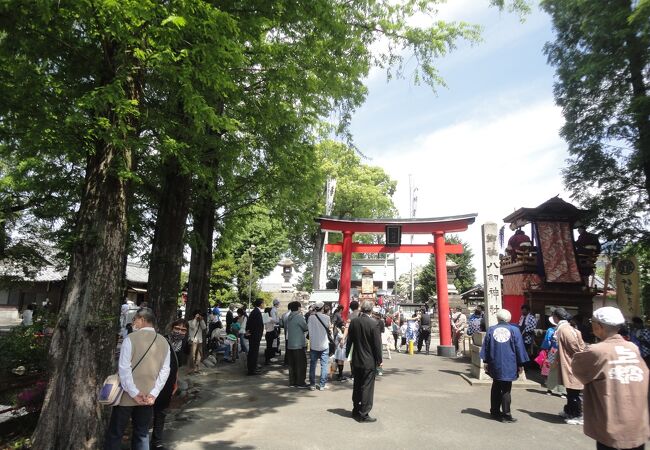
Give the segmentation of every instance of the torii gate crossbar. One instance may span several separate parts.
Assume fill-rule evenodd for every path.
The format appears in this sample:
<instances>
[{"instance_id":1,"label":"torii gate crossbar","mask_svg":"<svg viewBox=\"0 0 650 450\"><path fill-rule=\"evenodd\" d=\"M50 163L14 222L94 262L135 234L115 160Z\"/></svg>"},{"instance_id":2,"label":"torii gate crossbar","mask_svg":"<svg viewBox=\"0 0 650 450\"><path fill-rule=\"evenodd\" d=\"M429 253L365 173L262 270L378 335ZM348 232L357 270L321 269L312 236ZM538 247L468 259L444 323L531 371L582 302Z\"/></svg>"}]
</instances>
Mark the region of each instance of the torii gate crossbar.
<instances>
[{"instance_id":1,"label":"torii gate crossbar","mask_svg":"<svg viewBox=\"0 0 650 450\"><path fill-rule=\"evenodd\" d=\"M327 253L342 253L342 258L339 294L339 303L343 308L343 316L345 320L349 312L352 259L352 253L427 253L435 255L436 265L437 289L440 339L441 347L437 354L441 355L441 348L446 348L444 353L450 356L449 347L451 347L451 332L447 282L446 259L446 254L459 254L463 252L461 244L445 244L445 233L463 232L467 230L469 225L474 223L477 213L463 215L420 219L346 219L324 216L316 218L322 231L339 232L343 234L343 241L338 243L326 244L325 249ZM420 245L405 245L389 246L382 244L370 244L354 243L352 239L355 233L385 234L386 226L400 226L402 234L431 234L435 240L431 243Z\"/></svg>"}]
</instances>

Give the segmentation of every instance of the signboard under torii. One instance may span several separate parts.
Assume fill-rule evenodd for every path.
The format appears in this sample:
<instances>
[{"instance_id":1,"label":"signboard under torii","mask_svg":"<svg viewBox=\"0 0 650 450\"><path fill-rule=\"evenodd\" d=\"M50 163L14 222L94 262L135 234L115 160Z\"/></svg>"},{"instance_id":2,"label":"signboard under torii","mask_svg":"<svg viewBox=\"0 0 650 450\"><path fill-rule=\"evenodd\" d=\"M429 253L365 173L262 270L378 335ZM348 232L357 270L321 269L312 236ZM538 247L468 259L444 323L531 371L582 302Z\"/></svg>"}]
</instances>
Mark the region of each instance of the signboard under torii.
<instances>
[{"instance_id":1,"label":"signboard under torii","mask_svg":"<svg viewBox=\"0 0 650 450\"><path fill-rule=\"evenodd\" d=\"M364 298L370 299L374 298L375 287L374 285L372 276L374 275L374 272L366 267L365 266L361 272L361 297Z\"/></svg>"},{"instance_id":2,"label":"signboard under torii","mask_svg":"<svg viewBox=\"0 0 650 450\"><path fill-rule=\"evenodd\" d=\"M499 255L497 247L497 240L498 232L496 223L489 222L482 225L482 239L483 261L484 279L485 319L487 327L497 324L496 314L502 307L502 303L500 273L500 264Z\"/></svg>"}]
</instances>

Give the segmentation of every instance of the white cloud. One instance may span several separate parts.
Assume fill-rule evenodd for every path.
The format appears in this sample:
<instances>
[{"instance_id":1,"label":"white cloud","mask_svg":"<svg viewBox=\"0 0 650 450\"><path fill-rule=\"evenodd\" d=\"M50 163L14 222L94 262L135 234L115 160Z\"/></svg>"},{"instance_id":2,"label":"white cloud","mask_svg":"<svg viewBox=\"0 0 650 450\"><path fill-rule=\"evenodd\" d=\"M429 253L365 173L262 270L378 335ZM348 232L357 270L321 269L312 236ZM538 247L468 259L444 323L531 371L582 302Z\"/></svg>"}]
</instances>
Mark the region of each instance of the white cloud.
<instances>
[{"instance_id":1,"label":"white cloud","mask_svg":"<svg viewBox=\"0 0 650 450\"><path fill-rule=\"evenodd\" d=\"M520 206L533 207L558 194L569 200L562 187L560 171L566 157L566 147L557 133L563 122L560 110L549 100L512 110L498 108L482 111L479 107L467 118L445 128L425 132L383 153L372 162L383 167L399 183L394 199L403 217L408 217L409 193L408 188L409 173L418 189L417 217L435 217L478 212L477 222L461 238L469 242L477 257L474 262L478 270L482 261L478 258L481 250L480 224L491 221L501 224L501 219ZM431 242L431 236L418 236L416 242ZM426 262L427 257L420 257L417 264ZM477 279L482 279L477 269Z\"/></svg>"}]
</instances>

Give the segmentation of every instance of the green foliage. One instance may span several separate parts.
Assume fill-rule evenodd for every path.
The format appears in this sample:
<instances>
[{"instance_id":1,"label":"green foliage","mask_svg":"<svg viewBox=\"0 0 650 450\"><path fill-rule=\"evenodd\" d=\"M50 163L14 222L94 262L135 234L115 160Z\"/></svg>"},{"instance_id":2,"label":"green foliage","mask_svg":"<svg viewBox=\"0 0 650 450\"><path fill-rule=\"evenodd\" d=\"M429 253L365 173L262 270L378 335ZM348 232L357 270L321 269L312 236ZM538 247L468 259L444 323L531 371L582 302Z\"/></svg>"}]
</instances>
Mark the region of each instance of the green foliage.
<instances>
[{"instance_id":1,"label":"green foliage","mask_svg":"<svg viewBox=\"0 0 650 450\"><path fill-rule=\"evenodd\" d=\"M453 283L459 293L461 293L472 288L476 283L475 269L472 264L473 252L469 244L463 241L455 235L451 235L446 239L446 243L457 244L463 245L463 254L451 254L446 256L448 260L458 264L456 271L456 277ZM431 255L429 262L422 270L418 277L418 282L420 301L427 301L437 290L437 286L435 255Z\"/></svg>"},{"instance_id":2,"label":"green foliage","mask_svg":"<svg viewBox=\"0 0 650 450\"><path fill-rule=\"evenodd\" d=\"M46 323L40 320L35 320L34 324L30 326L19 326L12 328L10 332L0 337L0 345L3 350L0 354L0 373L6 375L19 366L24 366L27 372L45 372L47 367L47 355L51 337L43 335L43 330Z\"/></svg>"},{"instance_id":3,"label":"green foliage","mask_svg":"<svg viewBox=\"0 0 650 450\"><path fill-rule=\"evenodd\" d=\"M259 291L257 283L259 279L267 275L274 269L281 257L289 249L289 243L285 226L276 216L272 215L268 209L259 205L244 209L230 216L224 223L222 232L218 240L214 257L211 285L213 290L218 290L219 294L212 292L216 296L225 296L224 301L231 298L235 288L240 301L248 301L249 290L253 290L251 295L254 299ZM251 276L251 262L252 264L252 279Z\"/></svg>"},{"instance_id":4,"label":"green foliage","mask_svg":"<svg viewBox=\"0 0 650 450\"><path fill-rule=\"evenodd\" d=\"M302 226L292 228L291 251L293 257L299 264L312 261L313 253L321 250L316 247L319 232L317 223L313 221L314 217L325 214L325 184L328 177L335 179L337 183L332 213L333 216L344 217L369 218L394 217L397 212L392 200L397 184L382 168L365 164L354 149L342 143L327 140L318 144L316 155L319 175L316 183L323 188L313 192L306 210L310 212L309 220L302 222ZM340 262L340 255L328 253L328 279L335 279L339 278ZM356 240L371 243L377 236L359 235ZM328 242L339 242L342 238L339 233L330 233ZM302 286L306 286L305 282L306 278L303 276ZM307 277L313 281L313 273ZM309 271L313 271L311 262Z\"/></svg>"},{"instance_id":5,"label":"green foliage","mask_svg":"<svg viewBox=\"0 0 650 450\"><path fill-rule=\"evenodd\" d=\"M298 291L313 292L313 269L311 261L308 261L304 266L301 273L298 277L296 283L296 288Z\"/></svg>"},{"instance_id":6,"label":"green foliage","mask_svg":"<svg viewBox=\"0 0 650 450\"><path fill-rule=\"evenodd\" d=\"M550 64L555 66L558 81L555 86L556 103L562 108L566 122L560 133L568 143L570 158L564 173L565 184L575 200L592 212L591 223L606 240L615 244L617 250L631 242L650 242L648 227L650 203L650 99L647 73L650 53L650 8L646 2L582 0L543 0L541 5L552 17L556 35L555 41L547 44L545 50Z\"/></svg>"},{"instance_id":7,"label":"green foliage","mask_svg":"<svg viewBox=\"0 0 650 450\"><path fill-rule=\"evenodd\" d=\"M234 289L234 285L233 281L237 272L237 265L234 257L227 255L218 259L213 257L210 281L210 301L211 305L222 304L227 305L237 300L237 295Z\"/></svg>"},{"instance_id":8,"label":"green foliage","mask_svg":"<svg viewBox=\"0 0 650 450\"><path fill-rule=\"evenodd\" d=\"M263 304L263 308L272 306L273 299L273 295L272 293L260 291L261 292L258 292L256 297L252 297L255 298L262 299L264 303Z\"/></svg>"}]
</instances>

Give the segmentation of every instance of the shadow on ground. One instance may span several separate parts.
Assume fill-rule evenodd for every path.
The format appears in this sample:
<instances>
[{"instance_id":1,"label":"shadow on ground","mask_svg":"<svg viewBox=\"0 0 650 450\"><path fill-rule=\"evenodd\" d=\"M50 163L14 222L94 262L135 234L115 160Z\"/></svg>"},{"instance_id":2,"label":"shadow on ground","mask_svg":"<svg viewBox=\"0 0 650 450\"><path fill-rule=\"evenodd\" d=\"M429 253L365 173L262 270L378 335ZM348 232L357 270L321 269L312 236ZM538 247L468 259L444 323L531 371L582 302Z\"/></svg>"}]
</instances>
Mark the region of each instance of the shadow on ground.
<instances>
[{"instance_id":1,"label":"shadow on ground","mask_svg":"<svg viewBox=\"0 0 650 450\"><path fill-rule=\"evenodd\" d=\"M395 368L385 368L383 371L383 377L387 377L396 376L403 376L409 374L419 374L423 372L423 370L418 368L405 369L401 368L393 367ZM377 380L378 380L382 377L378 377ZM352 382L352 380L349 381Z\"/></svg>"},{"instance_id":2,"label":"shadow on ground","mask_svg":"<svg viewBox=\"0 0 650 450\"><path fill-rule=\"evenodd\" d=\"M445 369L440 369L437 371L441 372L459 376L459 375L463 374L467 375L470 373L469 370L462 370L464 371Z\"/></svg>"},{"instance_id":3,"label":"shadow on ground","mask_svg":"<svg viewBox=\"0 0 650 450\"><path fill-rule=\"evenodd\" d=\"M546 390L545 388L543 389L526 389L527 392L539 394L544 395L548 395ZM558 397L559 399L560 395L558 394L553 394L553 397Z\"/></svg>"},{"instance_id":4,"label":"shadow on ground","mask_svg":"<svg viewBox=\"0 0 650 450\"><path fill-rule=\"evenodd\" d=\"M166 425L165 430L166 441L170 443L170 448L174 448L173 444L192 443L195 449L254 449L249 445L240 445L231 441L216 440L212 442L207 441L211 432L215 430L222 431L235 426L242 419L250 419L265 415L278 413L280 408L294 403L299 397L314 395L311 391L287 387L288 371L284 366L277 364L266 366L263 374L258 376L247 376L239 364L228 365L220 364L216 369L205 369L203 375L192 376L192 381L199 391L194 399L190 400ZM182 435L182 440L177 439Z\"/></svg>"},{"instance_id":5,"label":"shadow on ground","mask_svg":"<svg viewBox=\"0 0 650 450\"><path fill-rule=\"evenodd\" d=\"M256 448L254 446L244 445L240 445L232 441L216 441L213 443L203 443L199 442L195 443L197 449L214 450L236 450L252 450Z\"/></svg>"},{"instance_id":6,"label":"shadow on ground","mask_svg":"<svg viewBox=\"0 0 650 450\"><path fill-rule=\"evenodd\" d=\"M468 414L476 416L480 418L486 419L489 420L494 420L488 411L484 411L474 408L466 408L460 411L461 414Z\"/></svg>"},{"instance_id":7,"label":"shadow on ground","mask_svg":"<svg viewBox=\"0 0 650 450\"><path fill-rule=\"evenodd\" d=\"M559 415L555 414L547 413L543 412L531 411L523 409L517 409L521 412L527 414L531 417L535 419L550 423L559 424L564 423L564 421Z\"/></svg>"},{"instance_id":8,"label":"shadow on ground","mask_svg":"<svg viewBox=\"0 0 650 450\"><path fill-rule=\"evenodd\" d=\"M351 418L352 414L351 410L347 410L342 408L335 408L333 409L327 409L328 412L334 414L338 415L345 418Z\"/></svg>"}]
</instances>

